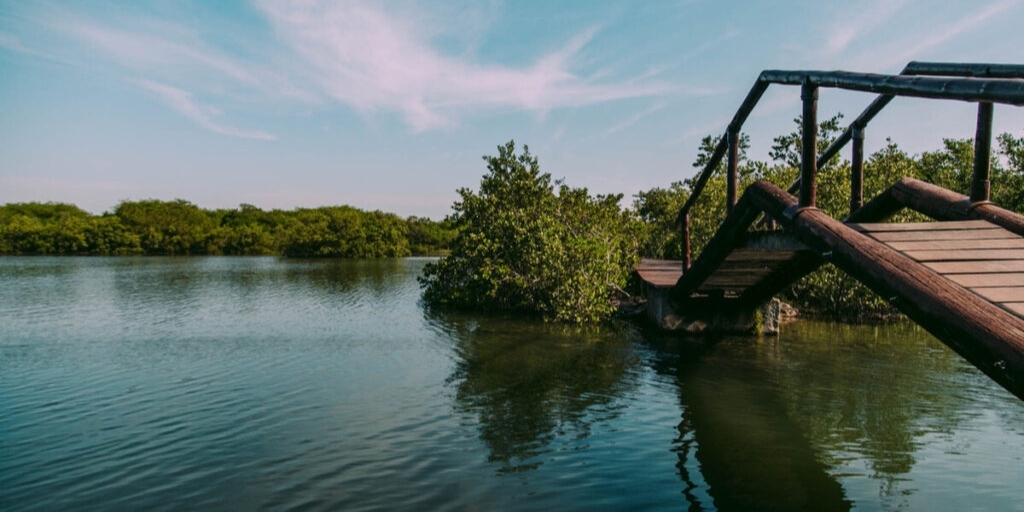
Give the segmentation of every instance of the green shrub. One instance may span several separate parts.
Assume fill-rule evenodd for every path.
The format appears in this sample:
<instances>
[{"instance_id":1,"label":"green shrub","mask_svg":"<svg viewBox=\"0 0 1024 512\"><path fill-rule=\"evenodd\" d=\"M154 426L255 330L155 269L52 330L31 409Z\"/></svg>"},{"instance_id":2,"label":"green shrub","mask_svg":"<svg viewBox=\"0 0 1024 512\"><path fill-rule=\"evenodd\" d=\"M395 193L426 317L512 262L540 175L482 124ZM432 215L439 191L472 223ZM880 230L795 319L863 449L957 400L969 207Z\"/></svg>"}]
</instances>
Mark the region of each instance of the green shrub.
<instances>
[{"instance_id":1,"label":"green shrub","mask_svg":"<svg viewBox=\"0 0 1024 512\"><path fill-rule=\"evenodd\" d=\"M597 321L608 317L615 311L608 298L624 285L638 259L637 247L638 223L630 213L620 208L621 195L590 196L587 190L552 181L549 174L540 172L538 161L524 145L522 154L516 156L514 141L498 147L498 156L484 156L488 170L481 180L479 192L464 188L459 190L460 200L453 205L454 213L449 220L459 232L452 243L450 255L426 267L420 279L427 304L476 309L537 313L547 319L579 323Z\"/></svg>"}]
</instances>

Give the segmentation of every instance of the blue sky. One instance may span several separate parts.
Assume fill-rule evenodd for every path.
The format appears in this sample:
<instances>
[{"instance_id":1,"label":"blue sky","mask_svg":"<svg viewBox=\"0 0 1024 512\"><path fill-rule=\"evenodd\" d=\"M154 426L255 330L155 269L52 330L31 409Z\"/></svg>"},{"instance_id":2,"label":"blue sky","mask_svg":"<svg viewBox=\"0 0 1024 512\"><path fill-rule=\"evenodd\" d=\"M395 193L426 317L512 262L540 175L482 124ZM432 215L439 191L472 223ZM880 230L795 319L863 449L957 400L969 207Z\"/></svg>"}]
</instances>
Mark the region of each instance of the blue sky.
<instances>
[{"instance_id":1,"label":"blue sky","mask_svg":"<svg viewBox=\"0 0 1024 512\"><path fill-rule=\"evenodd\" d=\"M720 133L762 69L834 69L895 74L910 60L1024 63L1024 0L937 1L933 0L600 2L596 1L243 1L59 2L0 0L0 202L69 201L98 214L123 200L184 198L209 209L246 203L272 209L341 204L441 219L447 213L459 187L475 187L486 168L480 158L511 138L529 145L546 172L596 193L633 193L690 176L701 136ZM972 137L976 107L966 103L899 99L881 114L868 131L868 150L878 148L889 135L911 154L940 147L942 137ZM747 123L754 158L766 159L772 136L791 131L800 107L797 88L772 88ZM822 117L841 110L852 118L872 99L867 95L823 89L819 103ZM997 106L995 131L1024 135L1024 110Z\"/></svg>"}]
</instances>

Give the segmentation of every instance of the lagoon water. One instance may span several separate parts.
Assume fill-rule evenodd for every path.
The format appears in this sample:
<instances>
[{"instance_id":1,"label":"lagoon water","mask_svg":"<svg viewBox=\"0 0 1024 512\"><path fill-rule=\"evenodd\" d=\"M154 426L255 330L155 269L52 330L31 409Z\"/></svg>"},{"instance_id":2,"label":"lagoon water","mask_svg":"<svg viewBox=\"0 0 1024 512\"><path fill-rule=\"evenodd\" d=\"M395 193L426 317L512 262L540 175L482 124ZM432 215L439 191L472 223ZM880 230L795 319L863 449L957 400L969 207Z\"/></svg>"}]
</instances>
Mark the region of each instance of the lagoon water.
<instances>
[{"instance_id":1,"label":"lagoon water","mask_svg":"<svg viewBox=\"0 0 1024 512\"><path fill-rule=\"evenodd\" d=\"M857 327L808 321L787 325L779 338L694 341L648 333L635 328L571 329L523 319L426 311L420 303L416 277L426 260L310 261L264 258L0 258L0 510L825 510L1024 510L1024 405L913 325Z\"/></svg>"}]
</instances>

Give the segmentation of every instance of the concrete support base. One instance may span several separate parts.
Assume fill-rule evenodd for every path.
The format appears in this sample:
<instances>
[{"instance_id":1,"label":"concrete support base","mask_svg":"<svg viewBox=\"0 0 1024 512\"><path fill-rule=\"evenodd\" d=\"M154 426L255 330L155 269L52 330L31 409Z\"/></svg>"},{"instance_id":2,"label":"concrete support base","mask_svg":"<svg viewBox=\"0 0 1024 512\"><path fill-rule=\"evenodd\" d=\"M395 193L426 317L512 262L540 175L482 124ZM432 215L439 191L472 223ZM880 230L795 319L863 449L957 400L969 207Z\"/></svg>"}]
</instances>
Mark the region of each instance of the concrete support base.
<instances>
[{"instance_id":1,"label":"concrete support base","mask_svg":"<svg viewBox=\"0 0 1024 512\"><path fill-rule=\"evenodd\" d=\"M670 298L670 288L647 287L647 316L650 321L664 330L692 334L716 334L777 335L782 314L782 303L777 299L773 299L758 308L739 307L728 299L706 299L692 302L685 310L679 310Z\"/></svg>"}]
</instances>

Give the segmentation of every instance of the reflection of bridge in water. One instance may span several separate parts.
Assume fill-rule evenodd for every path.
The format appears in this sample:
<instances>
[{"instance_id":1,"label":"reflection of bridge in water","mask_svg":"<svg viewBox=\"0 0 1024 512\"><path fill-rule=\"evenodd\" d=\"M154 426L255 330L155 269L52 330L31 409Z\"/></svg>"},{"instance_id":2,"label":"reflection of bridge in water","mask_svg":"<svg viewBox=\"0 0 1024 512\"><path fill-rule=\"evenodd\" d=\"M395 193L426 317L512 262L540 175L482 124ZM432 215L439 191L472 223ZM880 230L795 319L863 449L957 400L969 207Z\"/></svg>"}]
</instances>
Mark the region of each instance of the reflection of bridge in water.
<instances>
[{"instance_id":1,"label":"reflection of bridge in water","mask_svg":"<svg viewBox=\"0 0 1024 512\"><path fill-rule=\"evenodd\" d=\"M1024 106L1024 65L947 64L911 62L900 75L807 71L763 71L733 118L679 214L685 257L681 262L643 261L637 271L649 288L652 308L660 318L666 311L717 326L745 325L771 297L824 263L831 263L868 286L1012 393L1024 400L1024 216L995 206L989 200L993 104ZM864 162L863 151L864 129L895 96L976 102L978 109L973 175L969 197L906 177L866 203L863 199ZM800 85L803 104L800 178L786 190L764 181L756 182L738 197L739 130L770 84ZM819 156L817 148L817 98L820 87L882 94ZM689 213L724 157L727 161L726 219L696 260L690 261ZM817 209L816 171L852 140L850 214L840 222ZM922 213L937 222L896 224L883 222L904 208Z\"/></svg>"},{"instance_id":2,"label":"reflection of bridge in water","mask_svg":"<svg viewBox=\"0 0 1024 512\"><path fill-rule=\"evenodd\" d=\"M969 418L1010 403L948 351L935 349L931 337L907 323L880 329L805 321L788 329L784 339L753 340L736 336L709 342L654 332L578 329L521 318L427 312L429 320L455 339L452 370L446 379L460 423L474 429L496 474L527 485L536 508L681 508L691 510L849 510L855 505L871 509L878 499L888 504L929 502L914 493L931 492L935 468L985 459L985 452L1020 435L1018 407L991 427L1008 433L968 457L929 457L925 445L941 451L978 438L958 433L979 427ZM1017 481L992 477L1013 460L1018 450L1007 450L1006 463L997 459L989 476L1012 488ZM963 500L983 498L988 490L963 490ZM586 497L573 490L587 488Z\"/></svg>"},{"instance_id":3,"label":"reflection of bridge in water","mask_svg":"<svg viewBox=\"0 0 1024 512\"><path fill-rule=\"evenodd\" d=\"M842 486L831 472L832 468L821 461L813 442L787 411L782 389L772 385L768 371L773 363L751 359L756 350L742 344L725 342L709 348L704 346L661 348L666 353L681 352L682 358L661 360L655 369L678 378L680 403L683 411L675 450L679 459L677 467L685 485L684 494L691 510L745 511L750 510L785 510L846 511L852 508ZM705 491L710 500L701 496Z\"/></svg>"}]
</instances>

